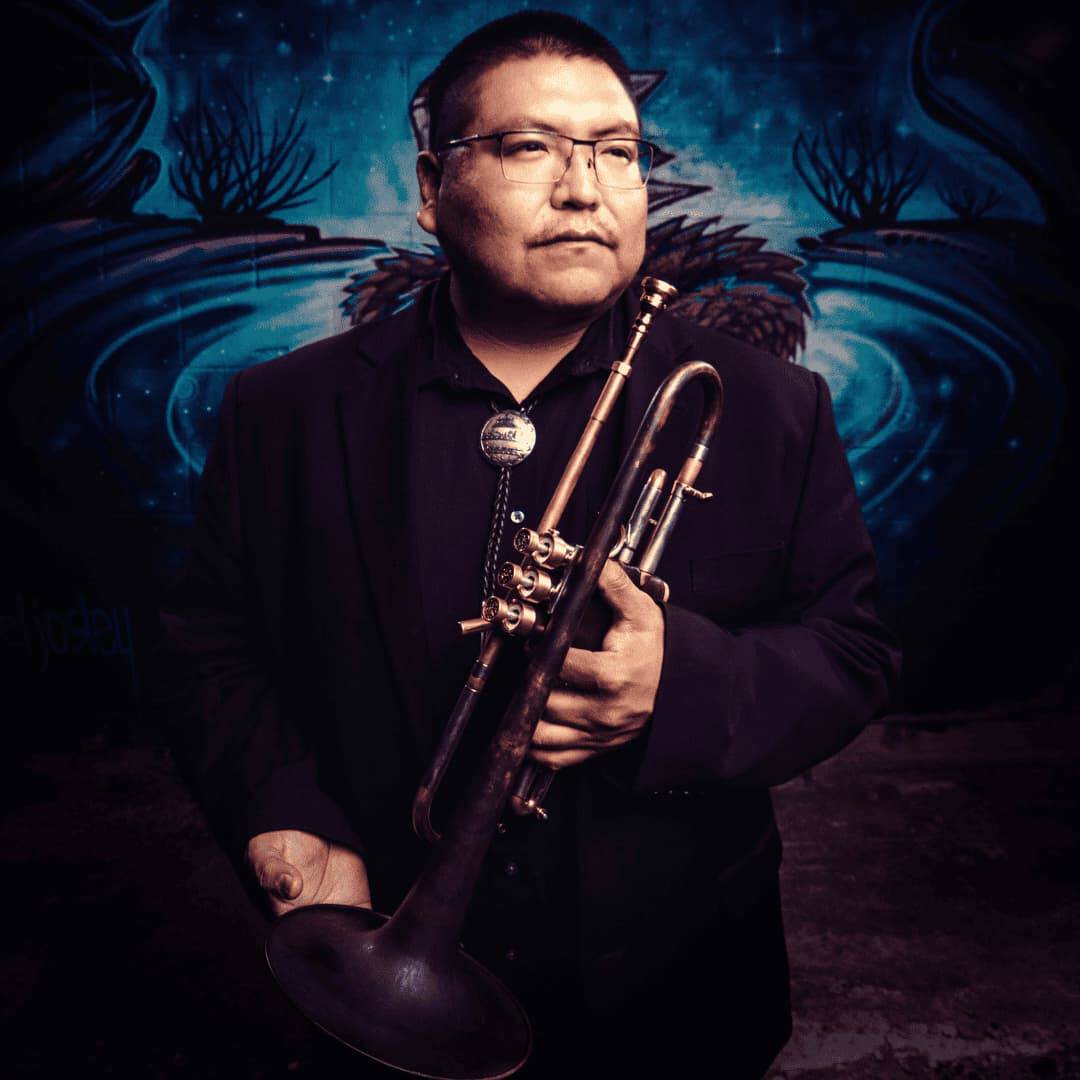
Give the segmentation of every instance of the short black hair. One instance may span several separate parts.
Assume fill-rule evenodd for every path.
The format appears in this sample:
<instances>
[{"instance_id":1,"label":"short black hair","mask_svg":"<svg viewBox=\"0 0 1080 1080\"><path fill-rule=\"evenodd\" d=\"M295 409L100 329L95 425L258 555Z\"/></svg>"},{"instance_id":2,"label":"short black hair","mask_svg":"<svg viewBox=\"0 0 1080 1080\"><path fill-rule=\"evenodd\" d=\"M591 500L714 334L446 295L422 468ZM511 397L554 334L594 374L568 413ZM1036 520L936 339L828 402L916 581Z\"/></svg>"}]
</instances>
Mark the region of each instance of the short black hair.
<instances>
[{"instance_id":1,"label":"short black hair","mask_svg":"<svg viewBox=\"0 0 1080 1080\"><path fill-rule=\"evenodd\" d=\"M601 33L582 21L562 13L538 10L518 12L487 23L461 40L442 60L426 81L429 120L428 149L438 149L446 139L464 134L453 130L447 120L456 120L465 103L459 96L475 78L510 58L528 58L545 54L596 59L606 64L619 79L637 109L629 66L618 49Z\"/></svg>"}]
</instances>

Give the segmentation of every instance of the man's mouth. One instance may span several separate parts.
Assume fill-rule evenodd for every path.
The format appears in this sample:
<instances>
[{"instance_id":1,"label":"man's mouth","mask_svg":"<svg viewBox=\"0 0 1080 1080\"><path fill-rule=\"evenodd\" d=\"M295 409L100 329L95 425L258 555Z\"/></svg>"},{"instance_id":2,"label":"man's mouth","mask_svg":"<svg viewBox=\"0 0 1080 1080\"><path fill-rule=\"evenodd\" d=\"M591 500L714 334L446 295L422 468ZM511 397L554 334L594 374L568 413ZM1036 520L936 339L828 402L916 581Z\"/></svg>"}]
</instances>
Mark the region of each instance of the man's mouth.
<instances>
[{"instance_id":1,"label":"man's mouth","mask_svg":"<svg viewBox=\"0 0 1080 1080\"><path fill-rule=\"evenodd\" d=\"M590 232L586 233L564 232L537 242L537 246L548 246L561 243L593 243L608 247L614 246L606 238L597 233Z\"/></svg>"}]
</instances>

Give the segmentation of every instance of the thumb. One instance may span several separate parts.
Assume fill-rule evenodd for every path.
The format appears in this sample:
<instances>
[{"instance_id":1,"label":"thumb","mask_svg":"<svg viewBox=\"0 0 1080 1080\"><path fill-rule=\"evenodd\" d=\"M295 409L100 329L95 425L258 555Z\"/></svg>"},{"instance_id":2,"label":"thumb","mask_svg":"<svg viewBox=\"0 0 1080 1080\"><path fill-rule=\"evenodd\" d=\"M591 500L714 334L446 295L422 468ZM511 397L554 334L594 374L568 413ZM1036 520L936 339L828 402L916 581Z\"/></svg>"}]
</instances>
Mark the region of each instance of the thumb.
<instances>
[{"instance_id":1,"label":"thumb","mask_svg":"<svg viewBox=\"0 0 1080 1080\"><path fill-rule=\"evenodd\" d=\"M617 561L609 558L604 566L598 581L599 592L612 609L617 619L624 619L633 622L639 620L650 605L654 604L647 594L638 588Z\"/></svg>"},{"instance_id":2,"label":"thumb","mask_svg":"<svg viewBox=\"0 0 1080 1080\"><path fill-rule=\"evenodd\" d=\"M277 855L268 855L258 869L258 879L262 887L284 901L291 901L300 896L303 890L303 877L299 870L285 859Z\"/></svg>"}]
</instances>

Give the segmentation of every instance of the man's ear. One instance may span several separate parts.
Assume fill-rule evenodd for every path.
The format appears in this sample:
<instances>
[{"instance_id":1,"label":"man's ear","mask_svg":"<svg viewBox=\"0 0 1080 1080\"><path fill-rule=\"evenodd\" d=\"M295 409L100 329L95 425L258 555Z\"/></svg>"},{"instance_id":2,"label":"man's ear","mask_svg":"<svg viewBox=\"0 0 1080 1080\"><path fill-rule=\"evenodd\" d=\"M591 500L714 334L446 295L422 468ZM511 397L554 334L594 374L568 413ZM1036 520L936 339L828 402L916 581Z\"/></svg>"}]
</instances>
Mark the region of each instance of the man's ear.
<instances>
[{"instance_id":1,"label":"man's ear","mask_svg":"<svg viewBox=\"0 0 1080 1080\"><path fill-rule=\"evenodd\" d=\"M439 189L442 173L442 167L437 156L432 151L423 151L417 157L416 170L421 200L421 206L416 215L419 226L434 236L437 230L437 214Z\"/></svg>"}]
</instances>

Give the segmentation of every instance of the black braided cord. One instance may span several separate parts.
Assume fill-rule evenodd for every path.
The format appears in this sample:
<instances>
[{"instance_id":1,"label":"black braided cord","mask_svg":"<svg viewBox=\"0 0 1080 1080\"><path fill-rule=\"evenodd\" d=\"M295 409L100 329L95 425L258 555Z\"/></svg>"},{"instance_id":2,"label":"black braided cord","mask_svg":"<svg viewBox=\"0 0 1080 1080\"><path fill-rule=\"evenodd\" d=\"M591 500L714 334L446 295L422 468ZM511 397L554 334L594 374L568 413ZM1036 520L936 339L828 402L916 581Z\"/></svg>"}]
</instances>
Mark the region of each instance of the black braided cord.
<instances>
[{"instance_id":1,"label":"black braided cord","mask_svg":"<svg viewBox=\"0 0 1080 1080\"><path fill-rule=\"evenodd\" d=\"M500 554L510 493L510 476L513 466L501 466L495 493L492 516L484 563L482 601L495 594ZM528 417L535 404L535 400L519 410ZM491 406L496 412L501 411L493 401Z\"/></svg>"}]
</instances>

